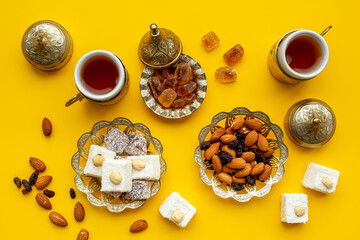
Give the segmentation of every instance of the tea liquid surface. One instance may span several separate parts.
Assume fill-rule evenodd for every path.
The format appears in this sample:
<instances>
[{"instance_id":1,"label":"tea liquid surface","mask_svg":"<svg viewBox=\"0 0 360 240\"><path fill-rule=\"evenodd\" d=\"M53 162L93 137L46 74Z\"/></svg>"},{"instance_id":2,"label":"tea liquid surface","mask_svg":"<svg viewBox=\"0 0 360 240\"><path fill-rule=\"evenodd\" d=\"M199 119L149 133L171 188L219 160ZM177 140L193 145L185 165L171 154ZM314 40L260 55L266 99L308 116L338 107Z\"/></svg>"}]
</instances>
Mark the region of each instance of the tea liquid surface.
<instances>
[{"instance_id":1,"label":"tea liquid surface","mask_svg":"<svg viewBox=\"0 0 360 240\"><path fill-rule=\"evenodd\" d=\"M288 46L286 50L286 60L290 67L295 71L301 73L305 73L311 71L311 67L314 66L320 57L320 48L318 43L313 39L309 37L305 36L301 36L292 40Z\"/></svg>"},{"instance_id":2,"label":"tea liquid surface","mask_svg":"<svg viewBox=\"0 0 360 240\"><path fill-rule=\"evenodd\" d=\"M119 73L117 68L114 62L108 58L104 56L96 56L92 58L85 62L81 74L82 80L86 89L91 92L95 94L99 94L99 95L108 93L114 89L118 82L119 77Z\"/></svg>"}]
</instances>

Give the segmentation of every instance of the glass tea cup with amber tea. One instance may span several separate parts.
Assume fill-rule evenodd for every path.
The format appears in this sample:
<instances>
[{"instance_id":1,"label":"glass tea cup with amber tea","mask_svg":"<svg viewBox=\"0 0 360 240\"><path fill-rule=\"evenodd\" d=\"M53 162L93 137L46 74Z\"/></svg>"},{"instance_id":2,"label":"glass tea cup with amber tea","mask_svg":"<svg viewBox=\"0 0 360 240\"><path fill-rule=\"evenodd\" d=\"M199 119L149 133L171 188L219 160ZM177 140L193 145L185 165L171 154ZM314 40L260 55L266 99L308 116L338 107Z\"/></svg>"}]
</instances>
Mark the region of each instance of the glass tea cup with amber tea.
<instances>
[{"instance_id":1,"label":"glass tea cup with amber tea","mask_svg":"<svg viewBox=\"0 0 360 240\"><path fill-rule=\"evenodd\" d=\"M129 86L128 75L126 68L122 61L118 56L111 52L103 50L95 50L84 55L78 62L75 68L74 77L76 86L80 92L65 103L67 107L75 102L80 101L85 98L93 102L104 105L108 105L113 104L121 100L126 94Z\"/></svg>"},{"instance_id":2,"label":"glass tea cup with amber tea","mask_svg":"<svg viewBox=\"0 0 360 240\"><path fill-rule=\"evenodd\" d=\"M329 58L329 50L326 42L322 36L332 27L328 27L321 35L313 31L301 29L292 31L286 34L276 43L275 43L270 52L268 58L268 66L270 71L274 78L281 82L289 84L295 84L314 78L322 72L326 66Z\"/></svg>"}]
</instances>

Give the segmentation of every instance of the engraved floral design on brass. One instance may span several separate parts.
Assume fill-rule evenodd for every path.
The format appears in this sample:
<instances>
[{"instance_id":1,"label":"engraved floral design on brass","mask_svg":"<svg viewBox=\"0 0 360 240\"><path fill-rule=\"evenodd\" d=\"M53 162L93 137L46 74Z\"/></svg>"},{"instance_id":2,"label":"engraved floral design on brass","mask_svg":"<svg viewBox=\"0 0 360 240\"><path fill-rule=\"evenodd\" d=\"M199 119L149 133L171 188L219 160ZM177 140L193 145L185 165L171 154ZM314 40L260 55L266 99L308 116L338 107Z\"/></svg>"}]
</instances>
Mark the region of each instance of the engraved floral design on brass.
<instances>
[{"instance_id":1,"label":"engraved floral design on brass","mask_svg":"<svg viewBox=\"0 0 360 240\"><path fill-rule=\"evenodd\" d=\"M34 62L45 65L54 63L65 51L66 44L65 43L65 37L63 33L55 26L48 23L43 23L36 26L29 31L25 39L25 47L26 51L29 55L29 56Z\"/></svg>"},{"instance_id":2,"label":"engraved floral design on brass","mask_svg":"<svg viewBox=\"0 0 360 240\"><path fill-rule=\"evenodd\" d=\"M48 20L42 20L44 21L39 21L31 25L25 32L23 36L22 43L22 51L26 60L37 68L46 71L51 71L59 69L65 66L69 61L72 55L73 51L73 43L72 39L70 35L65 28L56 22Z\"/></svg>"},{"instance_id":3,"label":"engraved floral design on brass","mask_svg":"<svg viewBox=\"0 0 360 240\"><path fill-rule=\"evenodd\" d=\"M138 52L140 60L146 65L156 68L169 66L175 62L179 58L182 51L182 44L180 40L172 31L165 29L161 28L157 28L156 24L152 24L150 27L151 31L150 31L144 35L140 42Z\"/></svg>"},{"instance_id":4,"label":"engraved floral design on brass","mask_svg":"<svg viewBox=\"0 0 360 240\"><path fill-rule=\"evenodd\" d=\"M313 144L321 142L327 139L333 130L334 125L333 124L333 116L323 105L319 104L315 104L311 105L306 105L298 109L298 113L294 117L293 121L294 131L299 138L301 140L308 143Z\"/></svg>"}]
</instances>

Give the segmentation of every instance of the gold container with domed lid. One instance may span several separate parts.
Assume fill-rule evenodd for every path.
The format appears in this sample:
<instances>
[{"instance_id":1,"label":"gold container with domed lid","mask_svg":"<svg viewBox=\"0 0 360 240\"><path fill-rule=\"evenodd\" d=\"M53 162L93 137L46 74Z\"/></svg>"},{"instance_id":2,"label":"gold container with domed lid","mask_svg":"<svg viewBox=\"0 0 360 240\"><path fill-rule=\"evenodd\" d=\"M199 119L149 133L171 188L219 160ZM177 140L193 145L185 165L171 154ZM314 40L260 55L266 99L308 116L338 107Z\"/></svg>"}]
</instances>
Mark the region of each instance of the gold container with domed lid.
<instances>
[{"instance_id":1,"label":"gold container with domed lid","mask_svg":"<svg viewBox=\"0 0 360 240\"><path fill-rule=\"evenodd\" d=\"M142 38L139 45L138 51L138 55L140 59L143 63L149 67L156 69L168 67L172 65L177 62L181 55L183 49L181 41L178 36L171 31L167 29L162 28L158 28L156 24L151 24L150 29Z\"/></svg>"},{"instance_id":2,"label":"gold container with domed lid","mask_svg":"<svg viewBox=\"0 0 360 240\"><path fill-rule=\"evenodd\" d=\"M140 92L145 104L156 114L162 117L170 119L178 119L188 116L197 110L203 102L206 95L207 83L205 72L197 61L187 54L182 53L183 46L179 37L169 30L162 28L158 28L156 24L150 24L150 30L141 39L138 49L138 55L140 59L146 66L142 73L140 81ZM167 68L178 68L176 67L180 62L185 62L189 64L194 74L197 86L194 101L181 108L173 108L169 107L165 108L153 95L149 82L152 77L157 71L161 71Z\"/></svg>"},{"instance_id":3,"label":"gold container with domed lid","mask_svg":"<svg viewBox=\"0 0 360 240\"><path fill-rule=\"evenodd\" d=\"M322 101L317 99L305 99L294 104L288 111L285 118L284 125L285 131L289 138L296 144L303 147L312 148L316 148L322 146L330 140L334 134L336 127L336 120L335 115L333 111L329 105Z\"/></svg>"},{"instance_id":4,"label":"gold container with domed lid","mask_svg":"<svg viewBox=\"0 0 360 240\"><path fill-rule=\"evenodd\" d=\"M71 37L64 27L56 22L49 20L45 20L36 22L29 27L25 32L23 36L22 43L22 50L26 60L37 68L46 71L52 71L57 70L65 66L69 61L72 55L73 51L73 42Z\"/></svg>"}]
</instances>

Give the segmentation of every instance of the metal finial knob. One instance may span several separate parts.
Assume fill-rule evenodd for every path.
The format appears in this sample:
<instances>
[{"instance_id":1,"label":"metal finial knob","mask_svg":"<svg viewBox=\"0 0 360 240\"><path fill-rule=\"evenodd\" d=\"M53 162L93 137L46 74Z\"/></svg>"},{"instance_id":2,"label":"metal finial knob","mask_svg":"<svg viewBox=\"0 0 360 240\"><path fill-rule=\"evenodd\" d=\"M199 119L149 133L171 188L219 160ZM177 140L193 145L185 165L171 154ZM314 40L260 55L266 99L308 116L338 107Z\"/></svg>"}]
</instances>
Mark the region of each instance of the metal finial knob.
<instances>
[{"instance_id":1,"label":"metal finial knob","mask_svg":"<svg viewBox=\"0 0 360 240\"><path fill-rule=\"evenodd\" d=\"M160 31L157 26L156 24L151 24L150 26L151 32L151 36L155 37L158 36L159 36L160 32Z\"/></svg>"}]
</instances>

